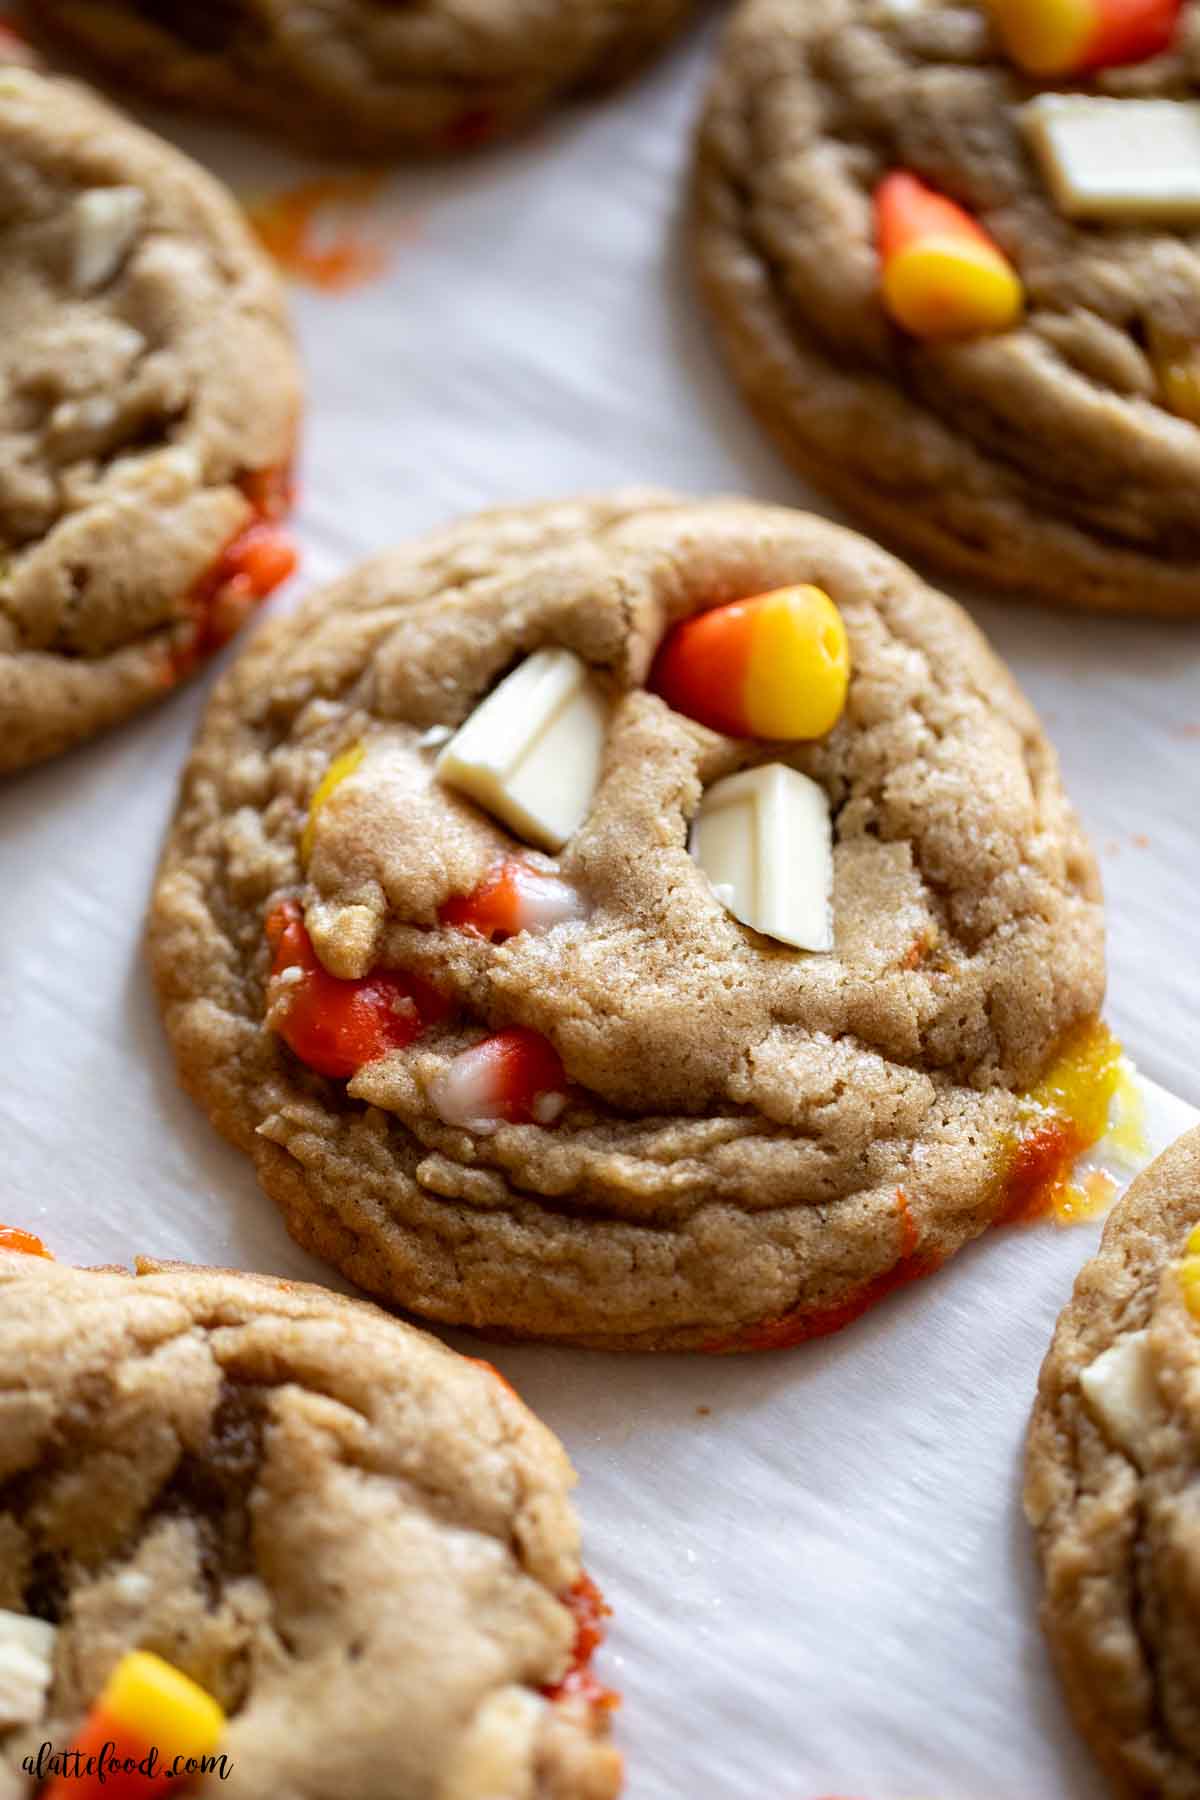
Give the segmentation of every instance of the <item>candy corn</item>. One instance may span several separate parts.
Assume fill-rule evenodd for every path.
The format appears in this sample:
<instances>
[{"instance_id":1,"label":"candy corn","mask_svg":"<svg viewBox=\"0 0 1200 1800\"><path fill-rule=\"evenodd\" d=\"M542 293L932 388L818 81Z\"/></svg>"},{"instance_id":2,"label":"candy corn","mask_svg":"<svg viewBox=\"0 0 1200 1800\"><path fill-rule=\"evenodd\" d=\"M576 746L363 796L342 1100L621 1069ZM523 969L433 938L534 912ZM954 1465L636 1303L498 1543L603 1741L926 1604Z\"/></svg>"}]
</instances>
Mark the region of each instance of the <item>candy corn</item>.
<instances>
[{"instance_id":1,"label":"candy corn","mask_svg":"<svg viewBox=\"0 0 1200 1800\"><path fill-rule=\"evenodd\" d=\"M882 180L875 192L876 238L881 261L883 302L896 322L918 338L939 339L998 333L1011 328L1021 316L1024 300L1022 284L1012 265L979 225L963 209L907 172L895 171Z\"/></svg>"},{"instance_id":2,"label":"candy corn","mask_svg":"<svg viewBox=\"0 0 1200 1800\"><path fill-rule=\"evenodd\" d=\"M660 646L648 685L677 711L715 730L735 736L785 740L817 739L834 726L844 707L849 677L849 651L843 620L828 595L816 587L805 585L780 589L708 610L675 626Z\"/></svg>"},{"instance_id":3,"label":"candy corn","mask_svg":"<svg viewBox=\"0 0 1200 1800\"><path fill-rule=\"evenodd\" d=\"M19 1228L0 1224L0 1250L8 1250L21 1252L53 1260L51 1253L38 1237Z\"/></svg>"},{"instance_id":4,"label":"candy corn","mask_svg":"<svg viewBox=\"0 0 1200 1800\"><path fill-rule=\"evenodd\" d=\"M329 764L313 795L301 840L301 857L306 864L314 848L317 819L323 807L337 787L358 769L366 755L363 744L355 744L335 756Z\"/></svg>"},{"instance_id":5,"label":"candy corn","mask_svg":"<svg viewBox=\"0 0 1200 1800\"><path fill-rule=\"evenodd\" d=\"M298 903L287 900L273 909L266 922L267 937L275 955L268 993L268 1022L302 1061L319 1074L348 1080L360 1067L414 1041L432 1023L450 1010L445 1000L415 974L383 971L349 981L328 974L316 956Z\"/></svg>"},{"instance_id":6,"label":"candy corn","mask_svg":"<svg viewBox=\"0 0 1200 1800\"><path fill-rule=\"evenodd\" d=\"M1186 1241L1184 1258L1177 1266L1177 1273L1185 1302L1193 1316L1200 1319L1200 1225L1190 1232Z\"/></svg>"},{"instance_id":7,"label":"candy corn","mask_svg":"<svg viewBox=\"0 0 1200 1800\"><path fill-rule=\"evenodd\" d=\"M445 1123L478 1133L489 1133L502 1123L552 1125L566 1107L568 1081L555 1048L538 1032L519 1026L495 1034L459 1054L431 1085L430 1097L436 1110Z\"/></svg>"},{"instance_id":8,"label":"candy corn","mask_svg":"<svg viewBox=\"0 0 1200 1800\"><path fill-rule=\"evenodd\" d=\"M562 878L536 869L521 860L511 858L497 864L469 895L451 897L439 910L439 921L445 925L497 942L523 931L541 932L559 923L584 917L585 909L579 892Z\"/></svg>"},{"instance_id":9,"label":"candy corn","mask_svg":"<svg viewBox=\"0 0 1200 1800\"><path fill-rule=\"evenodd\" d=\"M159 1657L146 1651L131 1651L120 1659L72 1745L62 1756L64 1767L41 1791L41 1800L153 1800L181 1786L180 1777L198 1771L187 1769L187 1762L214 1755L225 1731L225 1715L215 1700L193 1681Z\"/></svg>"},{"instance_id":10,"label":"candy corn","mask_svg":"<svg viewBox=\"0 0 1200 1800\"><path fill-rule=\"evenodd\" d=\"M1164 51L1173 39L1183 0L986 0L1007 53L1024 71L1037 76L1064 76L1144 61Z\"/></svg>"}]
</instances>

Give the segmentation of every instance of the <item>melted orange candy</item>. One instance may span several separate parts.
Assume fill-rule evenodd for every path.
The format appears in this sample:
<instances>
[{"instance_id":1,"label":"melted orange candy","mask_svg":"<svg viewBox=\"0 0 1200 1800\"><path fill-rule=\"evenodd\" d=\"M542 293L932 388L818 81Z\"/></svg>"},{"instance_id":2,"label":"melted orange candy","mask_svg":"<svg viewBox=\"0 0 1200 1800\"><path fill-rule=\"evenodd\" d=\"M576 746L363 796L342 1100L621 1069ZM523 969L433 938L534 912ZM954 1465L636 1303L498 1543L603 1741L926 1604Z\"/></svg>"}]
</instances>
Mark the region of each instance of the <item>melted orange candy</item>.
<instances>
[{"instance_id":1,"label":"melted orange candy","mask_svg":"<svg viewBox=\"0 0 1200 1800\"><path fill-rule=\"evenodd\" d=\"M326 291L337 292L353 288L378 276L387 265L387 249L355 234L345 226L319 243L317 233L320 216L326 208L361 207L374 197L384 178L376 173L349 177L328 177L305 182L248 208L251 224L262 244L287 273Z\"/></svg>"},{"instance_id":2,"label":"melted orange candy","mask_svg":"<svg viewBox=\"0 0 1200 1800\"><path fill-rule=\"evenodd\" d=\"M521 931L521 884L524 872L515 860L509 859L493 867L470 894L448 898L439 909L439 923L500 943ZM529 870L528 874L536 880L536 871Z\"/></svg>"},{"instance_id":3,"label":"melted orange candy","mask_svg":"<svg viewBox=\"0 0 1200 1800\"><path fill-rule=\"evenodd\" d=\"M1006 1150L1003 1202L997 1223L1026 1223L1052 1213L1064 1223L1084 1216L1069 1181L1076 1160L1107 1134L1110 1106L1121 1084L1122 1047L1101 1020L1086 1021L1067 1036L1044 1076L1023 1100L1024 1120Z\"/></svg>"},{"instance_id":4,"label":"melted orange candy","mask_svg":"<svg viewBox=\"0 0 1200 1800\"><path fill-rule=\"evenodd\" d=\"M254 471L239 483L256 516L234 536L189 591L186 604L193 623L192 637L170 657L169 678L172 683L184 678L234 636L252 609L293 573L298 559L292 541L280 522L292 502L292 484L288 470Z\"/></svg>"},{"instance_id":5,"label":"melted orange candy","mask_svg":"<svg viewBox=\"0 0 1200 1800\"><path fill-rule=\"evenodd\" d=\"M1110 1209L1119 1189L1119 1183L1103 1170L1090 1170L1081 1183L1068 1185L1062 1195L1055 1203L1055 1222L1064 1226L1084 1223L1104 1216Z\"/></svg>"},{"instance_id":6,"label":"melted orange candy","mask_svg":"<svg viewBox=\"0 0 1200 1800\"><path fill-rule=\"evenodd\" d=\"M0 1250L7 1250L19 1252L54 1260L53 1255L38 1237L19 1228L0 1224Z\"/></svg>"},{"instance_id":7,"label":"melted orange candy","mask_svg":"<svg viewBox=\"0 0 1200 1800\"><path fill-rule=\"evenodd\" d=\"M592 1658L606 1636L604 1621L612 1612L590 1576L583 1574L566 1594L559 1596L574 1616L576 1632L570 1665L561 1681L542 1690L546 1698L552 1701L568 1698L580 1698L593 1708L610 1711L620 1704L619 1694L599 1682L591 1668Z\"/></svg>"},{"instance_id":8,"label":"melted orange candy","mask_svg":"<svg viewBox=\"0 0 1200 1800\"><path fill-rule=\"evenodd\" d=\"M1124 1072L1122 1047L1100 1020L1091 1020L1068 1035L1044 1075L1022 1102L1026 1121L1005 1147L1002 1178L1004 1198L996 1223L1028 1222L1051 1213L1064 1226L1097 1216L1110 1204L1116 1184L1100 1171L1089 1174L1081 1188L1070 1185L1075 1160L1108 1134L1110 1106L1121 1095L1130 1118L1111 1135L1113 1143L1128 1154L1145 1154L1137 1118L1138 1095ZM919 1248L919 1235L902 1188L895 1194L900 1230L900 1254L895 1265L832 1308L798 1309L701 1346L713 1354L784 1349L841 1331L897 1289L938 1269L941 1258Z\"/></svg>"},{"instance_id":9,"label":"melted orange candy","mask_svg":"<svg viewBox=\"0 0 1200 1800\"><path fill-rule=\"evenodd\" d=\"M897 1289L934 1272L940 1265L940 1257L919 1251L919 1235L903 1189L896 1190L896 1208L900 1232L900 1255L893 1267L868 1282L842 1302L827 1308L797 1309L702 1346L703 1351L713 1354L784 1349L840 1332Z\"/></svg>"},{"instance_id":10,"label":"melted orange candy","mask_svg":"<svg viewBox=\"0 0 1200 1800\"><path fill-rule=\"evenodd\" d=\"M447 1013L449 1004L417 975L387 971L352 980L340 979L327 972L315 954L298 902L288 900L273 908L266 921L266 935L274 954L272 974L276 979L293 970L290 982L273 996L271 1025L300 1059L317 1073L336 1079L350 1079L362 1066L412 1042L434 1021Z\"/></svg>"}]
</instances>

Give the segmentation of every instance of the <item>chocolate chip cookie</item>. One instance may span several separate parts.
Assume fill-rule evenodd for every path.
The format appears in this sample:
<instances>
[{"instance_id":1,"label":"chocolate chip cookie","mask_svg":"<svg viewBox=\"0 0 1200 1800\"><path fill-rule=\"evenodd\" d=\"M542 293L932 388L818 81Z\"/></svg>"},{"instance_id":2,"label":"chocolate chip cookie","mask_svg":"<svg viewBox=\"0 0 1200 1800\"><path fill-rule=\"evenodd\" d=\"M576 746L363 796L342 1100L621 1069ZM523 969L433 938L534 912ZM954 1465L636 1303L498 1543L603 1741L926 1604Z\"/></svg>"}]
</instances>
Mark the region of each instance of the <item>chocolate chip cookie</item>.
<instances>
[{"instance_id":1,"label":"chocolate chip cookie","mask_svg":"<svg viewBox=\"0 0 1200 1800\"><path fill-rule=\"evenodd\" d=\"M617 1347L735 1349L793 1342L842 1325L899 1280L928 1271L1014 1207L1026 1124L1053 1111L1029 1097L1050 1063L1093 1027L1103 993L1103 926L1096 868L1035 715L965 613L865 540L816 517L735 500L699 502L640 492L486 513L375 559L263 632L218 689L193 751L153 897L149 948L181 1079L223 1132L248 1153L295 1236L374 1294L436 1319L521 1335ZM826 697L783 742L794 698ZM787 659L798 640L811 658L810 682Z\"/></svg>"},{"instance_id":2,"label":"chocolate chip cookie","mask_svg":"<svg viewBox=\"0 0 1200 1800\"><path fill-rule=\"evenodd\" d=\"M1191 122L1200 84L1200 3L1176 7L1166 48L1144 59L1038 78L1018 64L982 0L837 0L807 7L788 0L747 0L731 23L701 131L695 177L694 242L700 280L734 372L754 410L798 469L899 544L956 571L1054 604L1174 616L1200 613L1200 216L1176 194L1164 213L1162 153L1180 181L1200 181L1200 134ZM895 286L885 280L897 176L924 193L934 244L921 272L934 289L894 314ZM949 233L975 242L958 260L973 322L940 336Z\"/></svg>"},{"instance_id":3,"label":"chocolate chip cookie","mask_svg":"<svg viewBox=\"0 0 1200 1800\"><path fill-rule=\"evenodd\" d=\"M1028 1445L1025 1506L1037 1536L1044 1586L1041 1617L1076 1720L1120 1796L1190 1800L1200 1792L1200 1642L1194 1476L1200 1436L1200 1133L1193 1130L1143 1172L1108 1222L1100 1251L1080 1275L1043 1367Z\"/></svg>"},{"instance_id":4,"label":"chocolate chip cookie","mask_svg":"<svg viewBox=\"0 0 1200 1800\"><path fill-rule=\"evenodd\" d=\"M468 148L513 130L564 95L608 85L649 57L684 22L692 0L408 0L328 0L321 6L278 5L273 0L27 0L27 16L124 81L170 101L217 110L339 153L375 154Z\"/></svg>"},{"instance_id":5,"label":"chocolate chip cookie","mask_svg":"<svg viewBox=\"0 0 1200 1800\"><path fill-rule=\"evenodd\" d=\"M162 696L235 629L252 605L290 570L293 558L277 522L288 505L288 472L299 412L299 372L278 285L228 193L180 153L124 119L82 87L21 67L0 65L0 230L5 278L0 286L0 773L63 751Z\"/></svg>"},{"instance_id":6,"label":"chocolate chip cookie","mask_svg":"<svg viewBox=\"0 0 1200 1800\"><path fill-rule=\"evenodd\" d=\"M496 1373L370 1307L303 1284L142 1260L138 1273L79 1271L0 1250L0 1666L0 1793L8 1800L33 1792L21 1766L45 1741L64 1751L127 1652L149 1652L198 1685L227 1717L220 1745L226 1768L188 1790L235 1799L278 1792L411 1800L492 1800L500 1794L607 1800L620 1788L620 1759L607 1741L607 1698L586 1665L597 1636L597 1597L581 1571L570 1467L561 1448Z\"/></svg>"}]
</instances>

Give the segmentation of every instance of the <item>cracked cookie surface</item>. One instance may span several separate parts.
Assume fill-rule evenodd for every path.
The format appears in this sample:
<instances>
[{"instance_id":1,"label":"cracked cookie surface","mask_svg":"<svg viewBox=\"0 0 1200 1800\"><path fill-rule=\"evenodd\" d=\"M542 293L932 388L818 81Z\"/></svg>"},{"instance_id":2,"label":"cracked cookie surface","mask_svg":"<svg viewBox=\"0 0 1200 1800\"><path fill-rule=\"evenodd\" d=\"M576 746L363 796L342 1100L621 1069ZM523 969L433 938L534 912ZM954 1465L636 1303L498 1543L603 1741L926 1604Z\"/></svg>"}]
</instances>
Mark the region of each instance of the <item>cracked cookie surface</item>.
<instances>
[{"instance_id":1,"label":"cracked cookie surface","mask_svg":"<svg viewBox=\"0 0 1200 1800\"><path fill-rule=\"evenodd\" d=\"M5 273L0 295L0 772L56 754L160 697L237 623L246 595L231 582L221 593L228 614L219 623L203 603L227 552L283 506L284 480L298 425L299 377L278 283L227 192L180 153L125 120L81 87L24 68L0 66L0 237Z\"/></svg>"},{"instance_id":2,"label":"cracked cookie surface","mask_svg":"<svg viewBox=\"0 0 1200 1800\"><path fill-rule=\"evenodd\" d=\"M1200 1221L1200 1131L1190 1132L1140 1175L1107 1224L1100 1251L1079 1276L1043 1367L1028 1445L1024 1507L1036 1532L1043 1577L1042 1620L1078 1726L1102 1763L1116 1793L1134 1800L1194 1800L1200 1793L1200 1543L1196 1525L1196 1468L1200 1450L1200 1321L1189 1305L1188 1238ZM1119 1357L1118 1400L1098 1410L1088 1378Z\"/></svg>"},{"instance_id":3,"label":"cracked cookie surface","mask_svg":"<svg viewBox=\"0 0 1200 1800\"><path fill-rule=\"evenodd\" d=\"M679 29L694 0L406 0L337 0L281 6L274 0L223 0L219 7L190 0L39 0L27 7L28 16L127 82L170 100L222 111L342 154L465 149L513 130L563 96L609 84L633 69Z\"/></svg>"},{"instance_id":4,"label":"cracked cookie surface","mask_svg":"<svg viewBox=\"0 0 1200 1800\"><path fill-rule=\"evenodd\" d=\"M1004 1150L1021 1102L1065 1033L1097 1013L1103 994L1103 928L1096 869L1036 717L964 612L856 534L784 508L632 492L481 515L373 560L262 633L219 687L195 745L158 878L149 926L154 975L183 1081L223 1132L248 1152L295 1236L375 1294L433 1317L511 1333L621 1347L696 1347L788 1312L836 1307L916 1254L931 1267L1004 1213ZM523 654L558 644L594 670L613 704L592 810L555 865L582 896L586 915L494 942L439 924L439 910L522 845L434 778L436 745ZM665 629L702 608L798 581L821 585L843 614L853 669L845 714L825 740L782 747L721 736L679 715L642 686ZM687 851L689 826L707 786L739 769L782 758L819 784L833 809L836 949L830 956L794 952L737 924ZM402 969L442 995L446 1013L413 1042L363 1066L347 1084L313 1075L268 1027L266 918L284 900L304 905L314 946L335 975ZM480 1133L447 1125L431 1099L453 1056L489 1029L541 1032L561 1057L573 1089L562 1117ZM361 746L362 759L321 808L307 864L300 853L311 802L334 757Z\"/></svg>"},{"instance_id":5,"label":"cracked cookie surface","mask_svg":"<svg viewBox=\"0 0 1200 1800\"><path fill-rule=\"evenodd\" d=\"M619 1759L606 1740L603 1710L577 1693L557 1694L576 1652L576 1622L566 1597L581 1578L570 1466L561 1447L494 1372L370 1307L316 1287L175 1264L139 1263L139 1274L69 1269L0 1250L0 1608L32 1613L58 1626L53 1678L43 1718L0 1733L0 1797L21 1800L32 1791L21 1761L47 1739L64 1749L118 1658L131 1647L153 1650L199 1682L231 1716L223 1744L229 1776L202 1780L195 1791L236 1799L279 1792L326 1800L352 1792L370 1800L609 1800L619 1789Z\"/></svg>"},{"instance_id":6,"label":"cracked cookie surface","mask_svg":"<svg viewBox=\"0 0 1200 1800\"><path fill-rule=\"evenodd\" d=\"M1074 224L1059 214L1025 145L1017 110L1038 91L1001 56L982 6L943 0L839 0L803 7L786 0L748 0L730 26L700 135L694 185L694 243L699 276L735 374L755 411L797 468L901 545L951 569L1062 605L1171 616L1200 614L1200 424L1167 409L1155 346L1200 344L1200 238L1195 231ZM967 209L1015 263L1026 286L1027 316L1017 329L960 342L918 343L890 324L881 303L871 210L874 186L892 169L905 169ZM1187 0L1171 51L1151 62L1097 74L1088 90L1115 96L1195 98L1200 87L1200 4Z\"/></svg>"}]
</instances>

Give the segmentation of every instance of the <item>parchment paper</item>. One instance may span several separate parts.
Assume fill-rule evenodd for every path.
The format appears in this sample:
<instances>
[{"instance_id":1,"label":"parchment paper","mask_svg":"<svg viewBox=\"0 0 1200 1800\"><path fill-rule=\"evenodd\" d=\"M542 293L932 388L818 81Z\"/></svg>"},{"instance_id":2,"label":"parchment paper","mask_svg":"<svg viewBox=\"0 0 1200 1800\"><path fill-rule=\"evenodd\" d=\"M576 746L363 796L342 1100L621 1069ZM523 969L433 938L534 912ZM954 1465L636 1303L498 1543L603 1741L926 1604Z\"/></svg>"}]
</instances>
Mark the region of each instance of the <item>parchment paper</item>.
<instances>
[{"instance_id":1,"label":"parchment paper","mask_svg":"<svg viewBox=\"0 0 1200 1800\"><path fill-rule=\"evenodd\" d=\"M623 1358L532 1350L495 1352L495 1360L565 1439L579 1468L589 1563L617 1612L603 1673L627 1694L618 1722L632 1800L802 1800L830 1792L889 1800L1089 1800L1101 1783L1071 1735L1035 1629L1031 1550L1017 1503L1020 1439L1053 1321L1099 1228L1000 1232L837 1338L787 1354L735 1360ZM689 130L713 42L709 26L623 95L559 117L526 141L454 165L395 174L352 228L390 246L387 272L351 293L294 292L311 393L300 524L306 565L291 595L399 537L480 505L639 480L817 504L757 437L710 346L688 284L679 218ZM151 716L0 791L0 1219L39 1231L66 1260L128 1260L137 1250L323 1278L291 1244L245 1165L176 1089L140 959L139 933L156 851L209 676ZM1109 895L1112 1021L1142 1069L1184 1099L1151 1090L1147 1136L1156 1150L1198 1118L1196 933L1200 630L1043 613L996 599L971 605L1044 714L1102 858ZM254 198L318 173L317 166L233 132L145 114Z\"/></svg>"}]
</instances>

